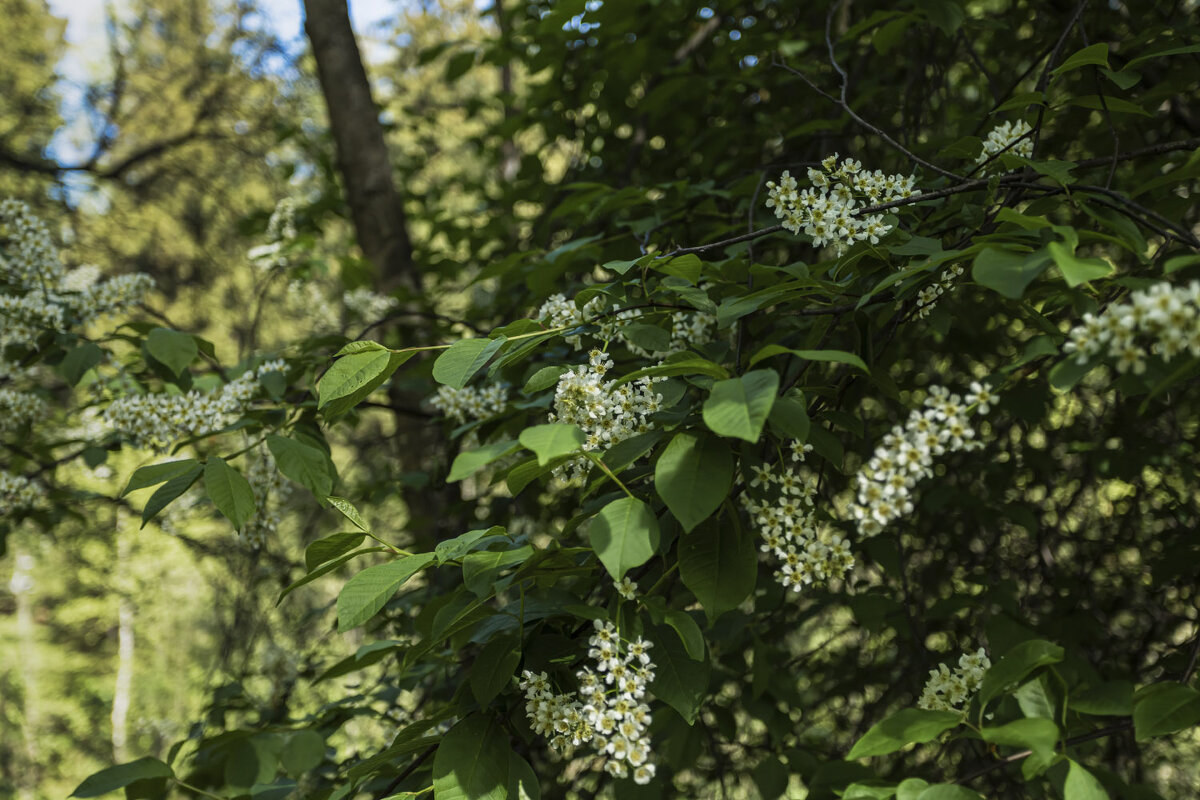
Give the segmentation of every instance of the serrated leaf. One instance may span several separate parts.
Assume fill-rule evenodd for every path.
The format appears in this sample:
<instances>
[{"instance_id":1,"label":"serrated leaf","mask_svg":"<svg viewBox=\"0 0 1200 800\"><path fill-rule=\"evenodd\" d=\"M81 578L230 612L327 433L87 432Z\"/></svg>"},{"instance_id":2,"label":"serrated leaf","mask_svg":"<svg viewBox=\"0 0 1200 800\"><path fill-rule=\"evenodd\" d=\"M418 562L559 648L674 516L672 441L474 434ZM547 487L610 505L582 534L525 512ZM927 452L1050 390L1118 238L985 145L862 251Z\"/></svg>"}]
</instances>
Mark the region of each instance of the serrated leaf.
<instances>
[{"instance_id":1,"label":"serrated leaf","mask_svg":"<svg viewBox=\"0 0 1200 800\"><path fill-rule=\"evenodd\" d=\"M559 423L552 423L525 428L519 435L519 443L536 454L539 466L544 466L555 458L575 452L585 443L586 437L583 431L575 425Z\"/></svg>"},{"instance_id":2,"label":"serrated leaf","mask_svg":"<svg viewBox=\"0 0 1200 800\"><path fill-rule=\"evenodd\" d=\"M1109 800L1109 796L1095 776L1090 772L1073 760L1068 760L1068 772L1064 784L1064 800Z\"/></svg>"},{"instance_id":3,"label":"serrated leaf","mask_svg":"<svg viewBox=\"0 0 1200 800\"><path fill-rule=\"evenodd\" d=\"M434 757L432 774L435 800L506 800L512 750L508 743L508 733L492 718L480 715L473 715L459 722L443 738Z\"/></svg>"},{"instance_id":4,"label":"serrated leaf","mask_svg":"<svg viewBox=\"0 0 1200 800\"><path fill-rule=\"evenodd\" d=\"M707 427L717 434L757 442L761 434L762 429L775 401L779 381L778 374L773 370L756 370L739 377L715 383L703 406L702 415Z\"/></svg>"},{"instance_id":5,"label":"serrated leaf","mask_svg":"<svg viewBox=\"0 0 1200 800\"><path fill-rule=\"evenodd\" d=\"M361 530L365 532L370 532L370 525L352 502L343 498L330 495L326 498L334 508L340 512L353 524Z\"/></svg>"},{"instance_id":6,"label":"serrated leaf","mask_svg":"<svg viewBox=\"0 0 1200 800\"><path fill-rule=\"evenodd\" d=\"M320 734L313 730L300 730L289 734L280 753L280 762L288 773L295 777L316 767L324 760L326 747L325 741Z\"/></svg>"},{"instance_id":7,"label":"serrated leaf","mask_svg":"<svg viewBox=\"0 0 1200 800\"><path fill-rule=\"evenodd\" d=\"M654 259L649 262L650 268L663 273L681 278L693 285L698 285L703 264L697 255L691 254L686 254L668 259Z\"/></svg>"},{"instance_id":8,"label":"serrated leaf","mask_svg":"<svg viewBox=\"0 0 1200 800\"><path fill-rule=\"evenodd\" d=\"M1010 650L997 662L990 667L984 676L980 689L980 705L985 706L992 699L1021 681L1034 670L1046 665L1061 662L1064 656L1063 648L1048 641L1035 639L1019 643Z\"/></svg>"},{"instance_id":9,"label":"serrated leaf","mask_svg":"<svg viewBox=\"0 0 1200 800\"><path fill-rule=\"evenodd\" d=\"M797 398L785 396L777 398L768 417L770 425L785 436L800 442L807 442L811 428L811 422L808 416L805 404Z\"/></svg>"},{"instance_id":10,"label":"serrated leaf","mask_svg":"<svg viewBox=\"0 0 1200 800\"><path fill-rule=\"evenodd\" d=\"M81 798L97 797L127 786L137 781L158 778L170 778L175 776L170 766L156 758L144 757L131 762L106 768L86 778L74 791L71 796Z\"/></svg>"},{"instance_id":11,"label":"serrated leaf","mask_svg":"<svg viewBox=\"0 0 1200 800\"><path fill-rule=\"evenodd\" d=\"M522 393L529 394L539 392L556 385L563 374L569 371L569 367L561 366L548 366L540 369L531 376L522 389Z\"/></svg>"},{"instance_id":12,"label":"serrated leaf","mask_svg":"<svg viewBox=\"0 0 1200 800\"><path fill-rule=\"evenodd\" d=\"M460 452L452 462L450 471L446 479L446 483L453 483L469 476L485 466L499 459L516 452L521 448L517 440L505 440L485 445L473 451Z\"/></svg>"},{"instance_id":13,"label":"serrated leaf","mask_svg":"<svg viewBox=\"0 0 1200 800\"><path fill-rule=\"evenodd\" d=\"M483 338L465 339L456 342L436 359L432 370L433 377L437 382L461 390L467 383L505 343L506 339L502 336L494 339Z\"/></svg>"},{"instance_id":14,"label":"serrated leaf","mask_svg":"<svg viewBox=\"0 0 1200 800\"><path fill-rule=\"evenodd\" d=\"M479 705L485 708L510 683L521 657L520 642L516 636L501 636L491 640L481 649L471 668L469 679L471 691Z\"/></svg>"},{"instance_id":15,"label":"serrated leaf","mask_svg":"<svg viewBox=\"0 0 1200 800\"><path fill-rule=\"evenodd\" d=\"M148 354L168 368L174 375L179 376L198 355L199 351L195 338L188 334L161 327L150 330L144 345Z\"/></svg>"},{"instance_id":16,"label":"serrated leaf","mask_svg":"<svg viewBox=\"0 0 1200 800\"><path fill-rule=\"evenodd\" d=\"M277 467L282 474L297 483L306 487L318 497L323 498L328 496L332 490L334 478L328 455L324 451L293 439L275 434L268 434L267 439L268 447L274 457Z\"/></svg>"},{"instance_id":17,"label":"serrated leaf","mask_svg":"<svg viewBox=\"0 0 1200 800\"><path fill-rule=\"evenodd\" d=\"M655 679L650 685L650 692L658 699L675 709L690 726L695 722L707 691L711 666L708 660L698 660L691 658L676 632L662 627L654 628L652 656L656 665Z\"/></svg>"},{"instance_id":18,"label":"serrated leaf","mask_svg":"<svg viewBox=\"0 0 1200 800\"><path fill-rule=\"evenodd\" d=\"M642 565L652 557L659 544L659 528L657 520L646 504L635 498L626 497L614 501L605 506L592 521L589 530L590 543L601 562L614 580L620 581L629 569Z\"/></svg>"},{"instance_id":19,"label":"serrated leaf","mask_svg":"<svg viewBox=\"0 0 1200 800\"><path fill-rule=\"evenodd\" d=\"M1066 246L1058 242L1053 242L1047 245L1047 249L1070 287L1074 287L1092 280L1106 276L1112 273L1114 268L1111 263L1101 258L1081 258L1077 256Z\"/></svg>"},{"instance_id":20,"label":"serrated leaf","mask_svg":"<svg viewBox=\"0 0 1200 800\"><path fill-rule=\"evenodd\" d=\"M860 357L852 353L839 350L816 350L794 349L775 344L769 344L757 351L751 358L749 363L750 367L765 359L777 355L787 353L806 360L842 363L852 366L868 374L870 370Z\"/></svg>"},{"instance_id":21,"label":"serrated leaf","mask_svg":"<svg viewBox=\"0 0 1200 800\"><path fill-rule=\"evenodd\" d=\"M204 478L206 491L209 497L221 512L234 526L237 530L241 530L247 519L257 510L253 490L248 480L236 469L230 466L222 458L210 456L205 467Z\"/></svg>"},{"instance_id":22,"label":"serrated leaf","mask_svg":"<svg viewBox=\"0 0 1200 800\"><path fill-rule=\"evenodd\" d=\"M1071 709L1085 714L1103 716L1127 716L1133 713L1134 686L1130 681L1117 680L1103 683L1069 695L1067 704Z\"/></svg>"},{"instance_id":23,"label":"serrated leaf","mask_svg":"<svg viewBox=\"0 0 1200 800\"><path fill-rule=\"evenodd\" d=\"M97 345L89 341L69 350L57 367L61 375L73 386L79 383L85 373L100 363L103 357L103 350Z\"/></svg>"},{"instance_id":24,"label":"serrated leaf","mask_svg":"<svg viewBox=\"0 0 1200 800\"><path fill-rule=\"evenodd\" d=\"M1200 692L1190 687L1179 684L1171 684L1137 700L1133 710L1133 717L1136 741L1142 741L1154 737L1173 733L1193 726L1200 722Z\"/></svg>"},{"instance_id":25,"label":"serrated leaf","mask_svg":"<svg viewBox=\"0 0 1200 800\"><path fill-rule=\"evenodd\" d=\"M307 569L311 571L322 564L349 552L362 543L365 538L365 534L360 532L340 532L317 540L309 544L305 550L305 564Z\"/></svg>"},{"instance_id":26,"label":"serrated leaf","mask_svg":"<svg viewBox=\"0 0 1200 800\"><path fill-rule=\"evenodd\" d=\"M435 547L434 551L438 564L443 564L449 561L460 559L474 547L505 533L505 529L499 525L486 529L478 529L470 531L453 538L439 542Z\"/></svg>"},{"instance_id":27,"label":"serrated leaf","mask_svg":"<svg viewBox=\"0 0 1200 800\"><path fill-rule=\"evenodd\" d=\"M387 351L388 349L380 343L368 340L356 340L348 343L341 348L338 352L334 354L334 358L338 358L348 355L373 351Z\"/></svg>"},{"instance_id":28,"label":"serrated leaf","mask_svg":"<svg viewBox=\"0 0 1200 800\"><path fill-rule=\"evenodd\" d=\"M682 610L675 609L665 612L663 619L664 623L676 631L689 657L698 661L704 659L706 651L705 641L700 628L691 614Z\"/></svg>"},{"instance_id":29,"label":"serrated leaf","mask_svg":"<svg viewBox=\"0 0 1200 800\"><path fill-rule=\"evenodd\" d=\"M854 745L847 756L849 760L892 753L910 744L930 741L963 721L963 715L956 712L906 708L898 711L872 726Z\"/></svg>"},{"instance_id":30,"label":"serrated leaf","mask_svg":"<svg viewBox=\"0 0 1200 800\"><path fill-rule=\"evenodd\" d=\"M685 432L677 434L666 447L657 462L655 469L655 489L687 533L718 509L728 494L733 481L733 461L729 446L708 437Z\"/></svg>"},{"instance_id":31,"label":"serrated leaf","mask_svg":"<svg viewBox=\"0 0 1200 800\"><path fill-rule=\"evenodd\" d=\"M133 491L156 485L189 471L199 463L193 458L189 458L175 461L141 467L134 472L125 488L121 493L122 497Z\"/></svg>"},{"instance_id":32,"label":"serrated leaf","mask_svg":"<svg viewBox=\"0 0 1200 800\"><path fill-rule=\"evenodd\" d=\"M1109 48L1107 43L1099 43L1082 48L1071 55L1058 67L1052 71L1051 75L1056 78L1065 73L1087 66L1099 66L1107 68L1109 66L1108 59Z\"/></svg>"},{"instance_id":33,"label":"serrated leaf","mask_svg":"<svg viewBox=\"0 0 1200 800\"><path fill-rule=\"evenodd\" d=\"M1047 764L1053 759L1056 745L1059 738L1059 729L1053 720L1038 717L1019 719L998 727L984 727L981 732L984 740L991 743L1029 749L1043 764Z\"/></svg>"},{"instance_id":34,"label":"serrated leaf","mask_svg":"<svg viewBox=\"0 0 1200 800\"><path fill-rule=\"evenodd\" d=\"M335 417L348 411L376 390L402 365L414 355L414 350L396 353L383 349L368 348L339 358L321 378L318 384L318 407L326 417Z\"/></svg>"},{"instance_id":35,"label":"serrated leaf","mask_svg":"<svg viewBox=\"0 0 1200 800\"><path fill-rule=\"evenodd\" d=\"M1049 266L1051 258L1044 248L1030 253L1023 253L992 247L985 247L975 258L972 268L972 278L978 284L990 288L1011 299L1019 299L1029 284L1041 274Z\"/></svg>"},{"instance_id":36,"label":"serrated leaf","mask_svg":"<svg viewBox=\"0 0 1200 800\"><path fill-rule=\"evenodd\" d=\"M338 629L343 632L363 624L379 612L406 581L434 560L434 553L423 553L403 557L391 562L367 568L351 578L339 594L337 601Z\"/></svg>"},{"instance_id":37,"label":"serrated leaf","mask_svg":"<svg viewBox=\"0 0 1200 800\"><path fill-rule=\"evenodd\" d=\"M152 494L145 504L142 515L142 527L144 528L149 521L171 502L178 498L191 487L203 472L203 467L198 463L194 463L188 470L170 478Z\"/></svg>"},{"instance_id":38,"label":"serrated leaf","mask_svg":"<svg viewBox=\"0 0 1200 800\"><path fill-rule=\"evenodd\" d=\"M708 520L693 531L681 537L678 547L680 575L685 586L696 596L710 621L735 608L754 590L757 577L757 548L751 537L743 533L734 525L716 520Z\"/></svg>"}]
</instances>

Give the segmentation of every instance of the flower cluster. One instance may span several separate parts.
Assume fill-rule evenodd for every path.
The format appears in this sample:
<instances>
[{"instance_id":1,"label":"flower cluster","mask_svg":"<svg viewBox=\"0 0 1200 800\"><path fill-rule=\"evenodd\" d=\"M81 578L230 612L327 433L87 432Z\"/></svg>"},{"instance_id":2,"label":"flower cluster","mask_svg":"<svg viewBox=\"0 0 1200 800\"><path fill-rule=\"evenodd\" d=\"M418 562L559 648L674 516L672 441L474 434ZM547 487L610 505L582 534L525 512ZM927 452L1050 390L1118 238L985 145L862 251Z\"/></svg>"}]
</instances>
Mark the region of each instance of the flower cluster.
<instances>
[{"instance_id":1,"label":"flower cluster","mask_svg":"<svg viewBox=\"0 0 1200 800\"><path fill-rule=\"evenodd\" d=\"M875 244L892 229L879 214L860 216L864 207L920 195L920 190L915 188L916 176L887 175L878 170L871 172L862 169L861 162L848 158L839 162L836 153L821 161L821 169L808 169L808 178L812 186L801 191L788 170L783 172L778 183L769 180L767 207L773 208L784 229L797 234L802 232L811 237L814 248L832 244L839 255L856 242L865 241Z\"/></svg>"},{"instance_id":2,"label":"flower cluster","mask_svg":"<svg viewBox=\"0 0 1200 800\"><path fill-rule=\"evenodd\" d=\"M368 321L376 321L387 317L397 306L397 300L393 297L375 292L368 287L364 286L343 293L343 303L350 314L360 319Z\"/></svg>"},{"instance_id":3,"label":"flower cluster","mask_svg":"<svg viewBox=\"0 0 1200 800\"><path fill-rule=\"evenodd\" d=\"M976 432L969 423L969 413L987 414L997 397L988 385L974 382L965 399L941 386L931 386L922 410L913 410L904 424L895 425L856 477L858 502L851 508L862 536L874 536L895 519L913 510L912 491L920 479L931 476L934 458L945 453L983 447L975 438Z\"/></svg>"},{"instance_id":4,"label":"flower cluster","mask_svg":"<svg viewBox=\"0 0 1200 800\"><path fill-rule=\"evenodd\" d=\"M603 310L604 298L598 295L590 300L581 308L577 307L574 301L567 298L563 293L551 295L534 314L534 318L541 320L552 328L575 328L587 325ZM564 341L578 350L582 345L582 335L578 333L564 336Z\"/></svg>"},{"instance_id":5,"label":"flower cluster","mask_svg":"<svg viewBox=\"0 0 1200 800\"><path fill-rule=\"evenodd\" d=\"M541 320L551 327L579 328L590 324L596 327L594 337L602 341L620 340L636 355L648 358L660 358L672 353L698 347L712 340L717 320L714 315L701 312L677 311L670 314L671 325L670 342L667 350L650 352L634 344L625 337L622 331L623 327L647 314L643 309L623 309L613 304L605 315L605 299L601 296L593 297L581 308L561 293L549 297L534 314L534 318ZM563 337L576 350L582 347L582 333L575 333Z\"/></svg>"},{"instance_id":6,"label":"flower cluster","mask_svg":"<svg viewBox=\"0 0 1200 800\"><path fill-rule=\"evenodd\" d=\"M1131 292L1128 302L1112 304L1099 315L1085 314L1082 323L1072 328L1064 348L1067 353L1076 353L1076 360L1082 364L1092 357L1104 353L1116 360L1117 371L1139 374L1145 371L1147 355L1151 352L1168 361L1186 350L1194 357L1200 356L1200 281L1193 281L1185 287L1159 283L1147 289Z\"/></svg>"},{"instance_id":7,"label":"flower cluster","mask_svg":"<svg viewBox=\"0 0 1200 800\"><path fill-rule=\"evenodd\" d=\"M783 586L796 592L813 583L819 584L841 576L853 566L854 559L845 540L837 534L822 538L815 519L813 503L816 491L815 479L801 475L798 468L813 446L794 441L789 445L791 465L755 466L751 468L754 476L739 500L756 527L762 541L760 547L763 552L772 554L782 563L774 574Z\"/></svg>"},{"instance_id":8,"label":"flower cluster","mask_svg":"<svg viewBox=\"0 0 1200 800\"><path fill-rule=\"evenodd\" d=\"M930 671L930 676L918 701L918 705L921 709L943 711L965 711L965 707L979 687L986 672L992 664L982 647L974 653L965 653L960 657L957 668L952 670L944 663L940 663L938 668Z\"/></svg>"},{"instance_id":9,"label":"flower cluster","mask_svg":"<svg viewBox=\"0 0 1200 800\"><path fill-rule=\"evenodd\" d=\"M284 198L277 205L269 219L266 234L267 243L250 249L247 254L257 267L265 271L288 266L289 260L285 250L289 243L297 237L297 231L295 225L295 201L291 198Z\"/></svg>"},{"instance_id":10,"label":"flower cluster","mask_svg":"<svg viewBox=\"0 0 1200 800\"><path fill-rule=\"evenodd\" d=\"M447 417L461 424L471 420L482 420L500 413L504 410L508 400L508 385L499 381L482 387L466 386L458 390L446 385L440 386L436 395L429 399L430 404Z\"/></svg>"},{"instance_id":11,"label":"flower cluster","mask_svg":"<svg viewBox=\"0 0 1200 800\"><path fill-rule=\"evenodd\" d=\"M1022 119L1014 123L1010 121L997 126L988 135L987 139L983 143L983 150L977 158L977 163L982 164L1003 151L1027 158L1033 157L1033 142L1027 136L1032 130L1029 124Z\"/></svg>"},{"instance_id":12,"label":"flower cluster","mask_svg":"<svg viewBox=\"0 0 1200 800\"><path fill-rule=\"evenodd\" d=\"M550 747L563 758L572 758L577 747L588 743L603 759L605 771L617 778L632 776L636 783L645 785L656 775L647 729L653 719L645 700L647 686L654 680L654 667L648 652L653 644L640 638L631 642L623 640L612 623L594 620L594 634L589 639L588 656L596 668L586 667L576 673L580 688L578 692L554 693L547 673L523 672L518 687L525 693L527 716L534 731L548 738Z\"/></svg>"},{"instance_id":13,"label":"flower cluster","mask_svg":"<svg viewBox=\"0 0 1200 800\"><path fill-rule=\"evenodd\" d=\"M635 344L625 335L623 327L616 327L613 332L627 347L633 354L645 358L660 359L670 354L700 347L713 340L713 330L718 322L715 315L702 312L674 311L669 318L671 323L670 340L666 351L649 351ZM617 324L630 322L643 316L644 312L640 309L628 309L614 314L613 319Z\"/></svg>"},{"instance_id":14,"label":"flower cluster","mask_svg":"<svg viewBox=\"0 0 1200 800\"><path fill-rule=\"evenodd\" d=\"M964 267L960 265L953 265L943 270L937 282L924 287L918 294L916 316L920 319L927 317L939 298L943 294L953 286L957 278L964 274Z\"/></svg>"},{"instance_id":15,"label":"flower cluster","mask_svg":"<svg viewBox=\"0 0 1200 800\"><path fill-rule=\"evenodd\" d=\"M6 388L0 388L0 432L4 432L18 428L40 415L44 408L44 403L37 395L27 392L21 392Z\"/></svg>"},{"instance_id":16,"label":"flower cluster","mask_svg":"<svg viewBox=\"0 0 1200 800\"><path fill-rule=\"evenodd\" d=\"M653 390L653 384L666 378L645 377L619 384L614 380L605 380L605 375L613 366L613 361L599 349L589 352L589 363L570 370L559 378L553 402L554 409L549 416L549 421L577 425L587 437L581 448L586 451L604 450L632 436L650 431L649 416L662 408L663 396ZM571 485L582 485L592 463L584 456L555 467L554 474Z\"/></svg>"},{"instance_id":17,"label":"flower cluster","mask_svg":"<svg viewBox=\"0 0 1200 800\"><path fill-rule=\"evenodd\" d=\"M292 493L292 485L278 470L273 456L268 448L259 445L251 454L246 476L254 495L255 511L247 520L241 531L234 531L239 541L254 549L262 548L269 536L275 533L282 521L283 513L282 503Z\"/></svg>"},{"instance_id":18,"label":"flower cluster","mask_svg":"<svg viewBox=\"0 0 1200 800\"><path fill-rule=\"evenodd\" d=\"M45 490L43 486L22 475L15 475L0 469L0 519L19 511L42 507L45 503Z\"/></svg>"},{"instance_id":19,"label":"flower cluster","mask_svg":"<svg viewBox=\"0 0 1200 800\"><path fill-rule=\"evenodd\" d=\"M180 394L165 393L123 396L112 401L105 412L105 419L109 426L121 432L139 446L165 449L178 440L189 436L210 434L234 423L258 389L260 376L268 372L284 370L284 361L263 363L257 370L250 370L218 390L203 392L195 390Z\"/></svg>"},{"instance_id":20,"label":"flower cluster","mask_svg":"<svg viewBox=\"0 0 1200 800\"><path fill-rule=\"evenodd\" d=\"M69 271L65 270L52 243L46 226L34 216L26 205L10 199L0 202L0 282L10 287L0 298L0 350L12 344L34 348L40 336L47 331L62 332L70 326L88 324L103 315L115 312L139 301L153 285L152 278L143 274L130 274L100 282L98 268L88 265ZM4 364L0 369L7 377L19 372L12 364Z\"/></svg>"}]
</instances>

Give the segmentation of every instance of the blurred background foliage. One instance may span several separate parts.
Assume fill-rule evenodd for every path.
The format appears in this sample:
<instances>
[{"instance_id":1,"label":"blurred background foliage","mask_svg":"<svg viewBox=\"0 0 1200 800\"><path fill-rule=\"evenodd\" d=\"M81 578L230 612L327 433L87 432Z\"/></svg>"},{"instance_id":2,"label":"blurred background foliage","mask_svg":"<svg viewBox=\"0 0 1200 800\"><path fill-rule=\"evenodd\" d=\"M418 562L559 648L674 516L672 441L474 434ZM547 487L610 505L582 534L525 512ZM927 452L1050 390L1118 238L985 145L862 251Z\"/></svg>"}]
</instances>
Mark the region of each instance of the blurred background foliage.
<instances>
[{"instance_id":1,"label":"blurred background foliage","mask_svg":"<svg viewBox=\"0 0 1200 800\"><path fill-rule=\"evenodd\" d=\"M824 42L829 24L847 75L849 105L912 151L965 172L972 164L954 144L1015 116L1037 116L1039 71L1082 5L1054 0L854 0L827 17L827 4L623 0L483 6L464 0L404 3L374 32L368 67L420 269L421 290L397 289L392 312L370 319L345 303L346 292L385 284L354 244L311 54L277 41L247 0L131 0L113 5L81 107L64 118L59 74L64 25L42 0L0 1L0 195L22 198L55 225L69 263L153 274L158 285L146 318L211 339L224 366L261 353L321 359L363 332L394 347L440 341L526 316L549 295L599 281L595 264L736 235L768 222L761 185L787 167L797 174L834 151L892 173L914 166L787 69L801 69L828 93L839 91ZM700 725L674 728L658 747L694 768L676 778L681 797L752 797L784 782L786 796L829 797L858 767L838 760L885 708L913 702L931 666L985 640L994 653L1032 631L1069 647L1076 671L1142 683L1185 672L1197 623L1197 396L1180 391L1149 399L1095 373L1070 395L1024 381L1003 399L985 452L947 458L900 533L867 541L846 594L815 590L797 602L765 594L754 627L740 611L726 615L711 636L716 664ZM334 633L329 612L340 581L317 582L276 606L278 592L303 573L303 546L333 529L335 515L299 493L285 500L279 531L260 548L244 546L205 505L185 503L142 531L128 502L60 508L52 525L8 529L0 595L0 797L64 798L87 773L146 753L164 757L179 738L303 723L323 730L343 763L376 754L420 704L445 700L457 687L389 679L390 662L319 683L312 680L372 636ZM1200 136L1200 53L1134 62L1138 56L1200 41L1194 1L1090 3L1064 52L1107 41L1115 79L1080 70L1057 81L1038 152L1074 162ZM443 484L455 448L427 405L429 362L327 434L345 483L378 526L418 549L504 514L534 529L559 526L576 512L551 494L493 499L480 487ZM860 314L826 345L857 352L876 346L896 395L862 383L818 388L851 414L827 417L852 473L901 410L900 392L1000 370L1044 355L1042 313L1085 311L1093 301L1075 292L1000 306L986 288L965 284L941 300L928 324L896 335ZM1192 797L1200 783L1200 746L1193 732L1145 744L1124 733L1090 745L1123 797ZM1187 153L1114 161L1109 180L1194 231L1196 171L1156 187L1152 180L1181 165ZM115 495L148 454L110 443L92 459L51 470L79 501ZM923 236L965 237L992 224L990 205L966 194L927 214ZM1119 240L1110 256L1131 274L1155 274L1170 246L1139 264L1139 230L1098 208L1094 226ZM719 258L776 266L811 257L802 242L776 236ZM986 756L983 750L914 754L895 774L956 775ZM397 605L372 633L414 637L437 609L435 585L410 609ZM269 241L268 221L281 199L294 202L296 232L266 264L249 253ZM821 323L760 314L746 322L750 342ZM976 787L995 797L1044 796L1000 770ZM216 787L231 756L217 747L189 780ZM575 787L546 785L547 797L597 796L584 777ZM76 142L68 154L49 148L57 135ZM543 775L556 768L528 753ZM1059 197L1036 209L1053 217Z\"/></svg>"}]
</instances>

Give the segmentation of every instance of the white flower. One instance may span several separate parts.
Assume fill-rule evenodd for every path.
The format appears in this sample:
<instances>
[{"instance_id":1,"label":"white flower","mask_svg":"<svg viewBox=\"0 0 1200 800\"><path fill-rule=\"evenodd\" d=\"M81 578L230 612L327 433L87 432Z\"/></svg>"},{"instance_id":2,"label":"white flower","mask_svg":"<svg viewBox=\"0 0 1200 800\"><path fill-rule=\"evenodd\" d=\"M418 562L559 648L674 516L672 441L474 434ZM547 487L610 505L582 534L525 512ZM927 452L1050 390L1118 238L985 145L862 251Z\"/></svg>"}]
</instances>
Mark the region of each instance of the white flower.
<instances>
[{"instance_id":1,"label":"white flower","mask_svg":"<svg viewBox=\"0 0 1200 800\"><path fill-rule=\"evenodd\" d=\"M965 711L964 706L978 689L986 672L992 664L982 647L974 653L965 653L960 657L958 667L953 671L943 662L935 669L930 671L930 676L918 701L918 706L923 709L945 711Z\"/></svg>"},{"instance_id":2,"label":"white flower","mask_svg":"<svg viewBox=\"0 0 1200 800\"><path fill-rule=\"evenodd\" d=\"M1002 151L1028 158L1033 156L1033 142L1027 135L1032 130L1028 123L1023 120L1019 120L1014 123L1009 121L995 127L988 135L983 144L983 150L977 158L977 163L981 164Z\"/></svg>"},{"instance_id":3,"label":"white flower","mask_svg":"<svg viewBox=\"0 0 1200 800\"><path fill-rule=\"evenodd\" d=\"M619 595L626 600L634 600L637 595L637 584L627 576L618 582L614 580L614 586Z\"/></svg>"}]
</instances>

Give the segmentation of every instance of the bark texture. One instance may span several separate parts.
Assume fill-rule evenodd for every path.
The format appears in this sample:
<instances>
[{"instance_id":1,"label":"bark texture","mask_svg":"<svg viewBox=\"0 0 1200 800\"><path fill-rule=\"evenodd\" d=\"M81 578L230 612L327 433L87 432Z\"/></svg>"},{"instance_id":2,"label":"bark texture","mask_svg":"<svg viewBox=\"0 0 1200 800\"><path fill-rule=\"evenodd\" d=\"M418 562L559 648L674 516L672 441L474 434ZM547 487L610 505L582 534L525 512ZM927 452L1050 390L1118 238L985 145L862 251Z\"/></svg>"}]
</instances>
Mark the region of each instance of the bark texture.
<instances>
[{"instance_id":1,"label":"bark texture","mask_svg":"<svg viewBox=\"0 0 1200 800\"><path fill-rule=\"evenodd\" d=\"M421 282L415 266L401 198L392 180L392 171L382 127L350 21L346 0L304 0L306 33L311 43L335 145L337 167L342 179L358 240L365 255L380 271L381 285L388 291L405 284L419 291Z\"/></svg>"}]
</instances>

